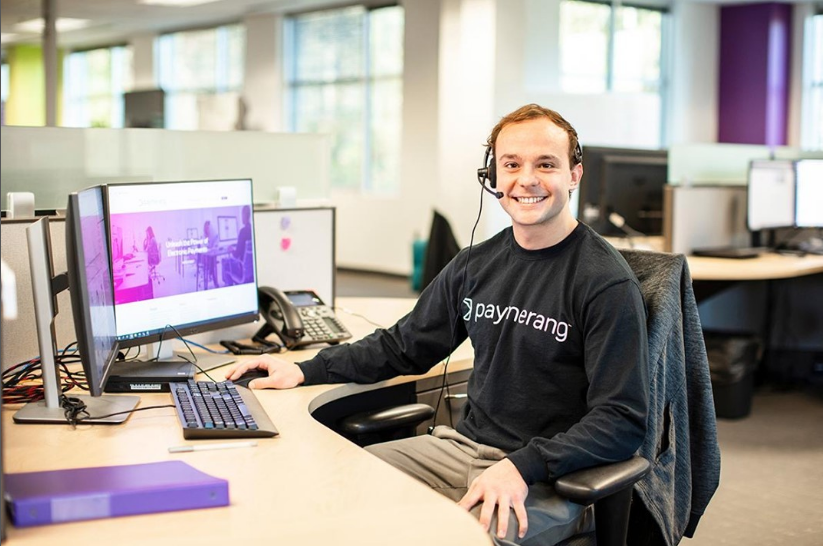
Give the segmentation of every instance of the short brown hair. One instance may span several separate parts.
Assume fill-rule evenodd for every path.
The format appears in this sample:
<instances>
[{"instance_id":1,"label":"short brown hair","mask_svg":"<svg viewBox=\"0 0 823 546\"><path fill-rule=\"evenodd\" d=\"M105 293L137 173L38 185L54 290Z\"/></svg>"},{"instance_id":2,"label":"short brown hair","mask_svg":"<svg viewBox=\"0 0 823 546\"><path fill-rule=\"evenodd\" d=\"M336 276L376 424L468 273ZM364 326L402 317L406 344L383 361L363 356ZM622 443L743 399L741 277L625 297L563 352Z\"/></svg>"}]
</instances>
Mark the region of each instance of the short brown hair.
<instances>
[{"instance_id":1,"label":"short brown hair","mask_svg":"<svg viewBox=\"0 0 823 546\"><path fill-rule=\"evenodd\" d=\"M498 122L487 139L486 144L494 153L497 139L502 129L508 125L512 124L540 118L546 118L562 129L567 133L569 141L569 158L570 166L573 167L582 161L582 154L577 133L570 123L566 120L557 112L543 107L533 103L521 107L505 116Z\"/></svg>"}]
</instances>

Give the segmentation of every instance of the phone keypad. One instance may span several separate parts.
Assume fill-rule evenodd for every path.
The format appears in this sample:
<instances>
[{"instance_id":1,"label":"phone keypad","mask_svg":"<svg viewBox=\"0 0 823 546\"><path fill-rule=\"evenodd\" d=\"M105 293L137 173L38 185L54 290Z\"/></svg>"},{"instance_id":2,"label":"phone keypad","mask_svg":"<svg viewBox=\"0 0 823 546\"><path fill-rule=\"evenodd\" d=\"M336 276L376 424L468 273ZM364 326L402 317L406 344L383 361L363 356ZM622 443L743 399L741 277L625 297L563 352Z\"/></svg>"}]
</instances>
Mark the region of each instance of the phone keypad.
<instances>
[{"instance_id":1,"label":"phone keypad","mask_svg":"<svg viewBox=\"0 0 823 546\"><path fill-rule=\"evenodd\" d=\"M329 308L324 306L311 306L307 307L298 308L302 319L306 336L316 341L335 341L348 338L350 335L345 327Z\"/></svg>"}]
</instances>

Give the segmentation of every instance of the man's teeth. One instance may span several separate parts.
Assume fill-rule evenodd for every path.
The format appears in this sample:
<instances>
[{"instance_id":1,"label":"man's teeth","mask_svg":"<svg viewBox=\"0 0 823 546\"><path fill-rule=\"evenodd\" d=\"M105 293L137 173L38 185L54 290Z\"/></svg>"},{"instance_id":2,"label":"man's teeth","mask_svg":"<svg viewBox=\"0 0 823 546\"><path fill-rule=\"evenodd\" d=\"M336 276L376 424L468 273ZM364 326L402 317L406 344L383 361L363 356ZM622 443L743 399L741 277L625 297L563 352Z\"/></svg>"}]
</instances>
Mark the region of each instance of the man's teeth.
<instances>
[{"instance_id":1,"label":"man's teeth","mask_svg":"<svg viewBox=\"0 0 823 546\"><path fill-rule=\"evenodd\" d=\"M514 198L519 202L525 204L534 204L539 202L545 199L545 197L517 197L519 198Z\"/></svg>"}]
</instances>

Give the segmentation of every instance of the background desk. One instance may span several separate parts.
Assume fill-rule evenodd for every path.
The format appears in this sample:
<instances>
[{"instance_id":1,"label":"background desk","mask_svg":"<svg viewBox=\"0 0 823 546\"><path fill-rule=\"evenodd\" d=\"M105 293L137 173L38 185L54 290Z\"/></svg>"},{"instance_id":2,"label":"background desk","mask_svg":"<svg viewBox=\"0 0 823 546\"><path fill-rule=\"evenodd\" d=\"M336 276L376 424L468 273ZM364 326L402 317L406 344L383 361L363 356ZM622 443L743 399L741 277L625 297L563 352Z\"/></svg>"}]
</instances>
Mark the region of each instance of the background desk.
<instances>
[{"instance_id":1,"label":"background desk","mask_svg":"<svg viewBox=\"0 0 823 546\"><path fill-rule=\"evenodd\" d=\"M105 541L121 544L191 544L201 539L213 545L220 536L238 544L374 545L478 545L491 543L473 517L455 504L344 439L311 418L310 410L342 397L417 379L404 377L374 385L321 385L282 391L254 391L282 435L258 441L258 447L171 454L166 450L171 446L208 443L183 440L181 427L172 407L135 413L122 426L78 426L76 430L64 425L13 425L11 407L3 410L5 471L18 472L77 467L139 463L180 459L201 470L230 481L230 507L97 520L24 529L9 528L8 545L98 544ZM411 308L414 300L382 300L340 297L337 304L387 327ZM372 331L374 327L358 316L342 312L338 314L356 338ZM472 366L465 346L457 351L448 369L457 370ZM170 403L169 393L142 395L140 407ZM287 358L297 361L310 357L314 351L287 352ZM210 374L216 379L223 379L220 368ZM439 364L428 375L435 375L443 369Z\"/></svg>"}]
</instances>

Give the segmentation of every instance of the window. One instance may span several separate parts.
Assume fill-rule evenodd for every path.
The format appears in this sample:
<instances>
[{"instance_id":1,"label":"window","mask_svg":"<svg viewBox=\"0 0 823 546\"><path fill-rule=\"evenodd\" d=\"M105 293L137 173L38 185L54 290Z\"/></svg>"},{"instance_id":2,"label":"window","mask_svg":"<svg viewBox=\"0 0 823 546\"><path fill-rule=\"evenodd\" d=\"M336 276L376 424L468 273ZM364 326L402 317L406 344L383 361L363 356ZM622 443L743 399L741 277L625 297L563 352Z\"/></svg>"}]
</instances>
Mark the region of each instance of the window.
<instances>
[{"instance_id":1,"label":"window","mask_svg":"<svg viewBox=\"0 0 823 546\"><path fill-rule=\"evenodd\" d=\"M398 6L367 9L361 5L308 13L288 18L286 31L288 124L291 131L329 133L332 140L332 187L379 193L390 193L399 190L399 162L401 133L404 11Z\"/></svg>"},{"instance_id":2,"label":"window","mask_svg":"<svg viewBox=\"0 0 823 546\"><path fill-rule=\"evenodd\" d=\"M560 13L561 83L563 91L571 93L601 93L606 92L649 93L661 93L663 76L661 67L664 21L665 13L659 9L636 7L620 3L613 4L578 0L563 0Z\"/></svg>"},{"instance_id":3,"label":"window","mask_svg":"<svg viewBox=\"0 0 823 546\"><path fill-rule=\"evenodd\" d=\"M123 93L132 88L132 49L126 45L113 47L73 52L67 55L64 62L64 104L62 125L70 127L123 127L124 119Z\"/></svg>"},{"instance_id":4,"label":"window","mask_svg":"<svg viewBox=\"0 0 823 546\"><path fill-rule=\"evenodd\" d=\"M806 82L802 110L806 112L803 116L801 129L802 133L802 147L808 149L823 150L823 13L818 13L810 18L805 36L806 40L805 48L808 58L806 71L807 77L803 78Z\"/></svg>"},{"instance_id":5,"label":"window","mask_svg":"<svg viewBox=\"0 0 823 546\"><path fill-rule=\"evenodd\" d=\"M197 129L201 126L198 103L201 97L212 95L240 92L243 84L243 71L245 56L245 28L240 24L207 29L179 32L158 37L156 66L158 73L156 80L166 93L165 116L165 127L169 129Z\"/></svg>"}]
</instances>

